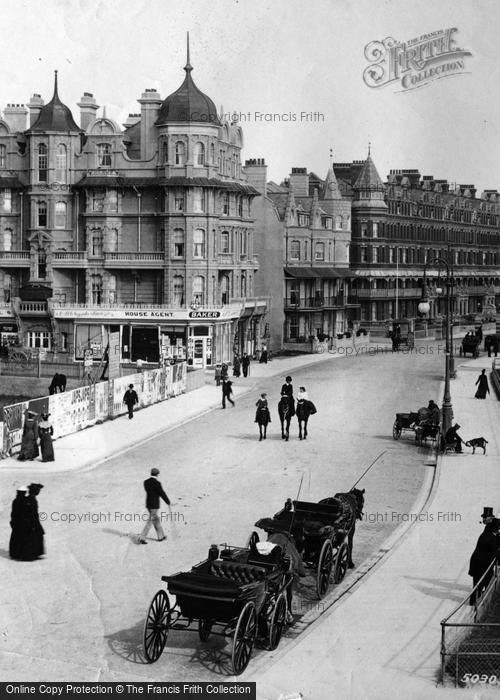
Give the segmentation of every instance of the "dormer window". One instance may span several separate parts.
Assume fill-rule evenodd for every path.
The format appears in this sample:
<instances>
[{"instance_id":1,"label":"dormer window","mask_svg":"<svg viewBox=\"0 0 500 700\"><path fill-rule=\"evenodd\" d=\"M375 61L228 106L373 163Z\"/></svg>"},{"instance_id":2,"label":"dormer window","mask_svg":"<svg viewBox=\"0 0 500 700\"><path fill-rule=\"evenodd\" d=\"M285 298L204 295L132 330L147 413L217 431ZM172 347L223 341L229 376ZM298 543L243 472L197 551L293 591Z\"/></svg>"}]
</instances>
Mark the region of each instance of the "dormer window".
<instances>
[{"instance_id":1,"label":"dormer window","mask_svg":"<svg viewBox=\"0 0 500 700\"><path fill-rule=\"evenodd\" d=\"M38 147L38 182L47 182L48 178L48 149L46 144L40 144Z\"/></svg>"},{"instance_id":2,"label":"dormer window","mask_svg":"<svg viewBox=\"0 0 500 700\"><path fill-rule=\"evenodd\" d=\"M185 165L185 145L182 141L178 141L175 145L175 165Z\"/></svg>"},{"instance_id":3,"label":"dormer window","mask_svg":"<svg viewBox=\"0 0 500 700\"><path fill-rule=\"evenodd\" d=\"M102 143L97 145L97 167L102 168L111 167L112 163L111 148L111 144L107 143Z\"/></svg>"}]
</instances>

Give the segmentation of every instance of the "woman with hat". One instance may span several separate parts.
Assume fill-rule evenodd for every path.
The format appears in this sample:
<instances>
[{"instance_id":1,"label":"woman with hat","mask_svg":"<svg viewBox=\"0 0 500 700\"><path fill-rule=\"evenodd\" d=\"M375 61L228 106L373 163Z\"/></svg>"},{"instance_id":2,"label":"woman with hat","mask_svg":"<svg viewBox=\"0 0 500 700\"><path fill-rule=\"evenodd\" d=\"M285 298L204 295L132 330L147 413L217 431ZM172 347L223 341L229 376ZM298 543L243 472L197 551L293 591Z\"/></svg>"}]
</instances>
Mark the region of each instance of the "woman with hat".
<instances>
[{"instance_id":1,"label":"woman with hat","mask_svg":"<svg viewBox=\"0 0 500 700\"><path fill-rule=\"evenodd\" d=\"M40 438L40 447L43 462L47 462L54 461L54 454L52 437L54 432L53 426L49 419L50 413L46 412L42 412L41 416L42 420L38 423L38 434Z\"/></svg>"},{"instance_id":2,"label":"woman with hat","mask_svg":"<svg viewBox=\"0 0 500 700\"><path fill-rule=\"evenodd\" d=\"M27 498L28 487L20 485L17 489L16 496L12 503L12 507L10 524L12 530L9 545L9 554L12 559L21 560L25 560L29 559L29 537L30 527L29 504Z\"/></svg>"},{"instance_id":3,"label":"woman with hat","mask_svg":"<svg viewBox=\"0 0 500 700\"><path fill-rule=\"evenodd\" d=\"M35 459L39 454L39 450L37 442L37 438L38 434L37 429L37 414L27 409L26 408L24 425L20 452L18 456L18 460L22 461Z\"/></svg>"},{"instance_id":4,"label":"woman with hat","mask_svg":"<svg viewBox=\"0 0 500 700\"><path fill-rule=\"evenodd\" d=\"M44 485L31 482L28 487L28 494L26 498L28 505L28 513L30 526L27 547L27 553L32 560L44 555L44 530L40 522L38 510L38 503L36 498L39 494Z\"/></svg>"}]
</instances>

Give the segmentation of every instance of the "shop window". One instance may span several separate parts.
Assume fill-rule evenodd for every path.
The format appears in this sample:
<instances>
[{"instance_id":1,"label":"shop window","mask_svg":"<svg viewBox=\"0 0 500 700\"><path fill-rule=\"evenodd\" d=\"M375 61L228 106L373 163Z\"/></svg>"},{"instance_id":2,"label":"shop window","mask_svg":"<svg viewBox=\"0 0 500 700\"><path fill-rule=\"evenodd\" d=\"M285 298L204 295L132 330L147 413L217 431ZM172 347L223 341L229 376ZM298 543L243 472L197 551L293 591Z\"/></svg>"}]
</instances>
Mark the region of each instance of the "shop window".
<instances>
[{"instance_id":1,"label":"shop window","mask_svg":"<svg viewBox=\"0 0 500 700\"><path fill-rule=\"evenodd\" d=\"M12 191L7 188L1 190L0 195L0 205L2 213L11 213L12 209Z\"/></svg>"},{"instance_id":2,"label":"shop window","mask_svg":"<svg viewBox=\"0 0 500 700\"><path fill-rule=\"evenodd\" d=\"M205 233L203 229L195 229L193 236L193 258L203 258L205 255L204 251L205 245Z\"/></svg>"},{"instance_id":3,"label":"shop window","mask_svg":"<svg viewBox=\"0 0 500 700\"><path fill-rule=\"evenodd\" d=\"M97 144L96 163L98 168L107 168L111 167L112 163L112 153L111 144L107 143Z\"/></svg>"},{"instance_id":4,"label":"shop window","mask_svg":"<svg viewBox=\"0 0 500 700\"><path fill-rule=\"evenodd\" d=\"M59 201L55 205L55 228L66 228L67 216L67 203Z\"/></svg>"},{"instance_id":5,"label":"shop window","mask_svg":"<svg viewBox=\"0 0 500 700\"><path fill-rule=\"evenodd\" d=\"M196 276L193 278L192 295L192 303L199 305L203 305L204 301L204 278L201 276Z\"/></svg>"},{"instance_id":6,"label":"shop window","mask_svg":"<svg viewBox=\"0 0 500 700\"><path fill-rule=\"evenodd\" d=\"M1 146L0 144L0 168L2 169L6 168L6 161L7 151L6 146L2 144Z\"/></svg>"},{"instance_id":7,"label":"shop window","mask_svg":"<svg viewBox=\"0 0 500 700\"><path fill-rule=\"evenodd\" d=\"M182 307L184 304L184 278L180 275L175 275L173 278L173 305L176 307Z\"/></svg>"},{"instance_id":8,"label":"shop window","mask_svg":"<svg viewBox=\"0 0 500 700\"><path fill-rule=\"evenodd\" d=\"M37 226L40 228L47 228L47 203L43 201L37 203Z\"/></svg>"},{"instance_id":9,"label":"shop window","mask_svg":"<svg viewBox=\"0 0 500 700\"><path fill-rule=\"evenodd\" d=\"M56 155L56 166L55 177L57 182L64 183L66 182L67 162L67 150L65 144L59 144L57 148Z\"/></svg>"},{"instance_id":10,"label":"shop window","mask_svg":"<svg viewBox=\"0 0 500 700\"><path fill-rule=\"evenodd\" d=\"M300 242L298 241L291 241L290 246L290 259L293 260L300 260Z\"/></svg>"},{"instance_id":11,"label":"shop window","mask_svg":"<svg viewBox=\"0 0 500 700\"><path fill-rule=\"evenodd\" d=\"M185 151L186 151L184 142L178 141L175 145L175 165L185 165Z\"/></svg>"},{"instance_id":12,"label":"shop window","mask_svg":"<svg viewBox=\"0 0 500 700\"><path fill-rule=\"evenodd\" d=\"M103 349L107 343L106 333L105 336L105 343L103 339L103 329L101 325L93 324L82 324L76 326L75 335L75 360L84 360L85 350L91 350L94 359L99 359L102 355ZM126 325L123 330L128 329Z\"/></svg>"},{"instance_id":13,"label":"shop window","mask_svg":"<svg viewBox=\"0 0 500 700\"><path fill-rule=\"evenodd\" d=\"M205 163L205 145L201 142L197 142L194 147L194 162L195 166L203 166Z\"/></svg>"},{"instance_id":14,"label":"shop window","mask_svg":"<svg viewBox=\"0 0 500 700\"><path fill-rule=\"evenodd\" d=\"M38 154L37 158L38 162L38 182L47 182L48 178L48 149L46 144L40 144L38 147Z\"/></svg>"},{"instance_id":15,"label":"shop window","mask_svg":"<svg viewBox=\"0 0 500 700\"><path fill-rule=\"evenodd\" d=\"M230 252L230 239L229 232L225 231L224 230L221 234L221 248L220 252L226 254Z\"/></svg>"},{"instance_id":16,"label":"shop window","mask_svg":"<svg viewBox=\"0 0 500 700\"><path fill-rule=\"evenodd\" d=\"M51 348L51 336L49 332L43 331L29 331L27 335L28 347L33 348L40 348L48 350L52 349Z\"/></svg>"},{"instance_id":17,"label":"shop window","mask_svg":"<svg viewBox=\"0 0 500 700\"><path fill-rule=\"evenodd\" d=\"M325 246L323 242L317 242L315 245L315 260L320 261L324 261L325 259Z\"/></svg>"}]
</instances>

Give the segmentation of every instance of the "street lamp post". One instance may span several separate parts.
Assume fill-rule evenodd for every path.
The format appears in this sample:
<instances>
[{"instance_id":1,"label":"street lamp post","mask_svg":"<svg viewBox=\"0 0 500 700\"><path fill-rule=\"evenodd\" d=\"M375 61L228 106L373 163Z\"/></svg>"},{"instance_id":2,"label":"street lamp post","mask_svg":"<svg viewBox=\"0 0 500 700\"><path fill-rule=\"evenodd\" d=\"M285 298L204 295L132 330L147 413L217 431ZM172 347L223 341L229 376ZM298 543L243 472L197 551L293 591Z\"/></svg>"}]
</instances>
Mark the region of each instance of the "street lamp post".
<instances>
[{"instance_id":1,"label":"street lamp post","mask_svg":"<svg viewBox=\"0 0 500 700\"><path fill-rule=\"evenodd\" d=\"M422 314L428 314L430 309L430 305L426 295L426 272L428 265L434 263L445 266L447 275L446 288L446 329L445 352L445 384L442 408L442 427L444 436L452 424L453 418L453 410L451 401L450 384L451 369L453 360L452 335L452 320L450 299L451 275L451 269L448 261L441 258L437 258L427 262L424 266L423 295L422 300L418 306L418 311Z\"/></svg>"}]
</instances>

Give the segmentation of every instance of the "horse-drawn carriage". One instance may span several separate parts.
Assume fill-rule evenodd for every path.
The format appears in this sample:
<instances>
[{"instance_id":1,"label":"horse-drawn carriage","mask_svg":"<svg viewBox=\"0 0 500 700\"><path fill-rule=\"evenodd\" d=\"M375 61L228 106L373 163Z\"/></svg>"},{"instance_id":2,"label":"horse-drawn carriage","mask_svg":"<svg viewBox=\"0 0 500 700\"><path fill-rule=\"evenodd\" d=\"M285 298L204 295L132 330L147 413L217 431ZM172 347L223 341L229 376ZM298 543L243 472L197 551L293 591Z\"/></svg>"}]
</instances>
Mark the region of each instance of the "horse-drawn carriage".
<instances>
[{"instance_id":1,"label":"horse-drawn carriage","mask_svg":"<svg viewBox=\"0 0 500 700\"><path fill-rule=\"evenodd\" d=\"M402 320L400 321L393 321L392 325L392 329L389 330L388 334L392 341L392 347L393 351L399 350L400 346L404 345L409 349L414 349L414 333L409 321Z\"/></svg>"},{"instance_id":2,"label":"horse-drawn carriage","mask_svg":"<svg viewBox=\"0 0 500 700\"><path fill-rule=\"evenodd\" d=\"M482 333L481 335L477 333L475 334L468 333L462 340L459 351L460 357L464 357L469 353L475 358L479 357L480 348L480 344L482 339Z\"/></svg>"},{"instance_id":3,"label":"horse-drawn carriage","mask_svg":"<svg viewBox=\"0 0 500 700\"><path fill-rule=\"evenodd\" d=\"M261 553L253 543L250 547L212 546L207 559L193 567L190 571L162 577L166 584L170 595L177 599L172 607L167 594L162 588L157 592L150 605L144 627L144 649L146 658L149 663L157 661L163 651L170 630L197 631L202 642L207 642L211 634L232 639L231 658L231 670L234 675L240 675L248 664L255 642L258 641L269 650L277 649L286 622L287 606L287 589L292 585L293 575L290 571L290 563L281 547L263 548L270 553Z\"/></svg>"},{"instance_id":4,"label":"horse-drawn carriage","mask_svg":"<svg viewBox=\"0 0 500 700\"><path fill-rule=\"evenodd\" d=\"M432 417L428 408L422 408L415 412L403 413L396 413L395 419L392 432L394 441L400 439L403 432L413 432L415 437L415 444L422 445L427 438L436 441L440 433L440 424Z\"/></svg>"},{"instance_id":5,"label":"horse-drawn carriage","mask_svg":"<svg viewBox=\"0 0 500 700\"><path fill-rule=\"evenodd\" d=\"M293 561L293 551L299 554L305 567L313 569L316 577L316 592L320 599L326 595L333 572L333 582L340 583L343 579L349 566L354 566L352 560L352 550L356 519L361 519L364 502L364 490L353 489L348 493L339 493L332 497L324 499L316 503L301 501L287 501L283 510L271 518L261 518L254 525L267 533L269 541L279 542L287 549L286 539L290 542L292 550L290 554ZM259 534L253 531L249 540L250 545L259 542Z\"/></svg>"}]
</instances>

